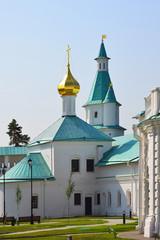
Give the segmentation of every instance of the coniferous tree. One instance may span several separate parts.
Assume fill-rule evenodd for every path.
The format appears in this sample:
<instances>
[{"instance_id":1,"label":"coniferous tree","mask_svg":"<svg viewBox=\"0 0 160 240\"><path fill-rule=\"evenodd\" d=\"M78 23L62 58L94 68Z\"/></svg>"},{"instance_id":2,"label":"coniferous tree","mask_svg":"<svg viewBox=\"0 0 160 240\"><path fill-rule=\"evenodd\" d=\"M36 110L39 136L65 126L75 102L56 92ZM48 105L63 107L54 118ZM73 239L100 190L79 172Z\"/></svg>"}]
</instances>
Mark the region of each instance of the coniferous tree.
<instances>
[{"instance_id":1,"label":"coniferous tree","mask_svg":"<svg viewBox=\"0 0 160 240\"><path fill-rule=\"evenodd\" d=\"M19 125L15 119L12 119L12 122L8 124L8 132L5 132L9 135L10 139L9 145L14 145L16 147L20 146L24 146L29 143L30 138L29 136L25 134L23 136L22 131L22 127L20 126Z\"/></svg>"}]
</instances>

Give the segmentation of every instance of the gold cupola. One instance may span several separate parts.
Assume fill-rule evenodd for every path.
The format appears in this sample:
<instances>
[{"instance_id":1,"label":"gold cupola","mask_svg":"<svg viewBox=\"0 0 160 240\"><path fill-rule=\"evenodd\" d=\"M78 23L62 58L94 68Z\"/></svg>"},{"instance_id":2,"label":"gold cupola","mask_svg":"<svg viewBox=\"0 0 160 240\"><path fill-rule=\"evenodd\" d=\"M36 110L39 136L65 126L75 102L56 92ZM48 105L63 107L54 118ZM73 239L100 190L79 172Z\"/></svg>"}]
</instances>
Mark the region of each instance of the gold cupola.
<instances>
[{"instance_id":1,"label":"gold cupola","mask_svg":"<svg viewBox=\"0 0 160 240\"><path fill-rule=\"evenodd\" d=\"M78 93L80 89L80 85L79 84L72 75L70 70L69 57L69 51L70 49L68 44L67 48L68 56L67 55L68 62L67 67L67 71L64 77L61 81L58 86L58 91L61 96L72 95L76 96Z\"/></svg>"}]
</instances>

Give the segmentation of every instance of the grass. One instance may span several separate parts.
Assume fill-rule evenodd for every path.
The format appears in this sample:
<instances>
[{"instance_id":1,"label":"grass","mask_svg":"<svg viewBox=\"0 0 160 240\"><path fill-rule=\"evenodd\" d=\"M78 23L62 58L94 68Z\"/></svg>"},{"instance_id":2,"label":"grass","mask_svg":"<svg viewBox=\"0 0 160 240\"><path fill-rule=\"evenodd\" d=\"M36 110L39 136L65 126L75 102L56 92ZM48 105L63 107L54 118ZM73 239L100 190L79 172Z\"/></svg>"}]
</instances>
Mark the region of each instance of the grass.
<instances>
[{"instance_id":1,"label":"grass","mask_svg":"<svg viewBox=\"0 0 160 240\"><path fill-rule=\"evenodd\" d=\"M72 227L67 229L55 229L58 227L63 227L68 226L68 220L64 219L52 219L52 221L46 222L48 220L44 220L44 224L25 225L15 226L0 227L0 232L1 234L14 232L15 234L9 235L0 235L0 239L20 239L18 240L25 239L32 239L37 240L35 239L44 240L55 239L60 240L67 239L67 235L72 235L72 240L84 239L103 239L114 239L113 234L108 233L107 224L106 222L106 225L80 227L80 226L76 227ZM70 226L83 225L89 225L105 223L104 219L107 219L105 218L94 218L90 217L92 218L74 218L70 219L69 224ZM111 225L110 227L114 229L117 232L130 231L135 230L135 226L137 225L137 222L133 222L135 223L123 224ZM38 232L26 233L17 234L15 233L18 232L30 231L31 230L43 230ZM50 231L45 230L48 228L53 228L53 230L48 230ZM81 234L82 235L77 235L77 234ZM51 222L53 221L54 223Z\"/></svg>"},{"instance_id":2,"label":"grass","mask_svg":"<svg viewBox=\"0 0 160 240\"><path fill-rule=\"evenodd\" d=\"M78 218L70 218L69 222L68 224L68 219L65 218L61 219L44 219L40 222L44 224L37 224L31 225L28 223L24 223L19 225L11 226L6 225L5 227L0 227L0 234L11 233L17 232L21 232L35 230L45 229L63 227L67 226L80 225L87 225L102 224L106 222L106 223L109 221L104 221L105 218L100 218L92 217L94 218L84 217L80 217Z\"/></svg>"}]
</instances>

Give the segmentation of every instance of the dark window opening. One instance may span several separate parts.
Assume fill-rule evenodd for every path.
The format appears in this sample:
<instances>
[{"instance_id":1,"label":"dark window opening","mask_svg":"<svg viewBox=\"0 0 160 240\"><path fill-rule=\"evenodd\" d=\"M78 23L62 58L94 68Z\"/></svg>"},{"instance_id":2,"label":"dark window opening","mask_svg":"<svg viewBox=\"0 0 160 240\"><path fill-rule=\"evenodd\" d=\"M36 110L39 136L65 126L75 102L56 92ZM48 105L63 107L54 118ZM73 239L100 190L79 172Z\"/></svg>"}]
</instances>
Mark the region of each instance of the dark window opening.
<instances>
[{"instance_id":1,"label":"dark window opening","mask_svg":"<svg viewBox=\"0 0 160 240\"><path fill-rule=\"evenodd\" d=\"M99 69L101 69L101 63L99 63Z\"/></svg>"},{"instance_id":2,"label":"dark window opening","mask_svg":"<svg viewBox=\"0 0 160 240\"><path fill-rule=\"evenodd\" d=\"M72 159L72 164L71 168L72 172L79 172L79 159Z\"/></svg>"},{"instance_id":3,"label":"dark window opening","mask_svg":"<svg viewBox=\"0 0 160 240\"><path fill-rule=\"evenodd\" d=\"M98 116L98 112L96 111L94 115L95 118L99 117Z\"/></svg>"},{"instance_id":4,"label":"dark window opening","mask_svg":"<svg viewBox=\"0 0 160 240\"><path fill-rule=\"evenodd\" d=\"M74 196L74 205L81 205L81 193L75 193Z\"/></svg>"},{"instance_id":5,"label":"dark window opening","mask_svg":"<svg viewBox=\"0 0 160 240\"><path fill-rule=\"evenodd\" d=\"M38 208L38 196L32 196L32 208Z\"/></svg>"},{"instance_id":6,"label":"dark window opening","mask_svg":"<svg viewBox=\"0 0 160 240\"><path fill-rule=\"evenodd\" d=\"M92 159L87 159L86 163L87 167L86 165L87 171L88 172L93 172L94 170L94 160Z\"/></svg>"},{"instance_id":7,"label":"dark window opening","mask_svg":"<svg viewBox=\"0 0 160 240\"><path fill-rule=\"evenodd\" d=\"M100 205L100 193L97 193L97 205Z\"/></svg>"}]
</instances>

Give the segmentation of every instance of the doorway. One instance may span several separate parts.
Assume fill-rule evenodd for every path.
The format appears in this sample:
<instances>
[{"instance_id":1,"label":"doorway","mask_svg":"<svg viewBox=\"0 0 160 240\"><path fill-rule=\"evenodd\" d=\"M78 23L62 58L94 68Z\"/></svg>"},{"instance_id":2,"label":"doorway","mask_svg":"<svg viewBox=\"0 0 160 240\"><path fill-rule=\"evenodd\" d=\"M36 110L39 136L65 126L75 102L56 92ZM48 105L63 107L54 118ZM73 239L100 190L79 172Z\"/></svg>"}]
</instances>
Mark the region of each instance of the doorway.
<instances>
[{"instance_id":1,"label":"doorway","mask_svg":"<svg viewBox=\"0 0 160 240\"><path fill-rule=\"evenodd\" d=\"M85 197L85 215L92 215L92 197Z\"/></svg>"}]
</instances>

